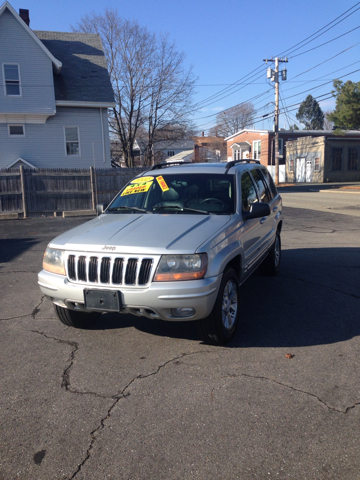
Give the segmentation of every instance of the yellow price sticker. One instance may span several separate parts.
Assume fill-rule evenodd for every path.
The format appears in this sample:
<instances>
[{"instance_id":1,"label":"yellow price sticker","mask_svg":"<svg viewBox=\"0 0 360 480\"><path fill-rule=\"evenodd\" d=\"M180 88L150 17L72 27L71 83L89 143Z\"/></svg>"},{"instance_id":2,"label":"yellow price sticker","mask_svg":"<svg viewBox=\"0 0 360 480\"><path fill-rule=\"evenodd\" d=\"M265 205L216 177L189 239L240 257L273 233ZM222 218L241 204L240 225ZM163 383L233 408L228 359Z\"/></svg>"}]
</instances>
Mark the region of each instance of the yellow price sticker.
<instances>
[{"instance_id":1,"label":"yellow price sticker","mask_svg":"<svg viewBox=\"0 0 360 480\"><path fill-rule=\"evenodd\" d=\"M132 194L147 192L150 188L153 182L154 178L152 177L143 177L135 179L125 188L125 189L120 196L124 196Z\"/></svg>"},{"instance_id":2,"label":"yellow price sticker","mask_svg":"<svg viewBox=\"0 0 360 480\"><path fill-rule=\"evenodd\" d=\"M166 183L162 176L158 176L157 178L156 176L156 179L158 182L162 191L164 192L168 190L169 190L169 188Z\"/></svg>"},{"instance_id":3,"label":"yellow price sticker","mask_svg":"<svg viewBox=\"0 0 360 480\"><path fill-rule=\"evenodd\" d=\"M137 183L143 183L152 182L154 179L154 177L148 176L146 177L142 177L133 179L131 182L132 184Z\"/></svg>"}]
</instances>

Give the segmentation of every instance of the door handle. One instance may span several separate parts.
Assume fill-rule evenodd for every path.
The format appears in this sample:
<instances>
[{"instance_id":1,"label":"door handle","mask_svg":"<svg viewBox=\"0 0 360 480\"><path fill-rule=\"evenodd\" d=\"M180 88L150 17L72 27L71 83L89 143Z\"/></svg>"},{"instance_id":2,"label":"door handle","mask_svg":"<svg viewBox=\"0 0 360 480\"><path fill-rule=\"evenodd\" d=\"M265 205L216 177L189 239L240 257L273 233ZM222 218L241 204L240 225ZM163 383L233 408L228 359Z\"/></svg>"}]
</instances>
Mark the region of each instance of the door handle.
<instances>
[{"instance_id":1,"label":"door handle","mask_svg":"<svg viewBox=\"0 0 360 480\"><path fill-rule=\"evenodd\" d=\"M266 220L267 217L263 217L260 221L261 224L263 224Z\"/></svg>"},{"instance_id":2,"label":"door handle","mask_svg":"<svg viewBox=\"0 0 360 480\"><path fill-rule=\"evenodd\" d=\"M276 206L273 208L273 212L276 212L278 209L278 207Z\"/></svg>"}]
</instances>

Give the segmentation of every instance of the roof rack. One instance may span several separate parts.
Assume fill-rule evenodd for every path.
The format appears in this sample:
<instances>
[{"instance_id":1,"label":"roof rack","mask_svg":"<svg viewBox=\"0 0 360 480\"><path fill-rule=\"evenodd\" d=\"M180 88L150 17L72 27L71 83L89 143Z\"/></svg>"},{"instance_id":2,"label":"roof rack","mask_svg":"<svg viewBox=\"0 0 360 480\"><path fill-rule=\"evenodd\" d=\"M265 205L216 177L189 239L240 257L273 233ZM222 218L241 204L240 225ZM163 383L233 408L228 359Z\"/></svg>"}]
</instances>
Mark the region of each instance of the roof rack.
<instances>
[{"instance_id":1,"label":"roof rack","mask_svg":"<svg viewBox=\"0 0 360 480\"><path fill-rule=\"evenodd\" d=\"M239 160L235 160L227 162L226 168L225 170L225 174L229 172L227 171L235 165L241 163L253 163L258 164L262 163L258 160L252 159L237 159Z\"/></svg>"},{"instance_id":2,"label":"roof rack","mask_svg":"<svg viewBox=\"0 0 360 480\"><path fill-rule=\"evenodd\" d=\"M158 164L153 165L148 171L165 168L170 166L177 165L191 164L194 162L187 162L177 161L173 161L175 162L171 162Z\"/></svg>"}]
</instances>

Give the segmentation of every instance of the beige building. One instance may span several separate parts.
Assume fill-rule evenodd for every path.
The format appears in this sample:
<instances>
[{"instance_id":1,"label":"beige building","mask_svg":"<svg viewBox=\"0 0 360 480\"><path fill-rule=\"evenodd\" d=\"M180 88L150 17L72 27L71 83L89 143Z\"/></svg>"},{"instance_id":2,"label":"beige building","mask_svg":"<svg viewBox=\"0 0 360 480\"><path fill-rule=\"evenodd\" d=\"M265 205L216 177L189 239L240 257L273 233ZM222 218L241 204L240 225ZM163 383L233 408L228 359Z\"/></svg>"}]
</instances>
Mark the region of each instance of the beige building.
<instances>
[{"instance_id":1,"label":"beige building","mask_svg":"<svg viewBox=\"0 0 360 480\"><path fill-rule=\"evenodd\" d=\"M286 168L286 181L299 183L308 182L345 182L360 181L360 144L359 131L356 135L347 132L342 136L318 136L314 137L308 136L287 141Z\"/></svg>"}]
</instances>

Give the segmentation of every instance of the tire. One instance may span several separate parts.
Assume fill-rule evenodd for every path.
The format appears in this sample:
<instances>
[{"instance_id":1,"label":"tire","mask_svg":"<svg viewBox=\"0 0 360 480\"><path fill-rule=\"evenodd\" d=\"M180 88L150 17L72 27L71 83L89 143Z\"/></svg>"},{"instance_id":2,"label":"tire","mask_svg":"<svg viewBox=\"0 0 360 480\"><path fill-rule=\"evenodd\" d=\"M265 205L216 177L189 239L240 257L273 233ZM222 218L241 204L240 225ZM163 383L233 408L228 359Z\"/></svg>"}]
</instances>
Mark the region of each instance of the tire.
<instances>
[{"instance_id":1,"label":"tire","mask_svg":"<svg viewBox=\"0 0 360 480\"><path fill-rule=\"evenodd\" d=\"M205 343L215 345L223 345L227 343L234 337L239 319L239 283L237 274L232 268L228 268L224 272L216 301L213 310L209 316L199 321L199 329L201 337Z\"/></svg>"},{"instance_id":2,"label":"tire","mask_svg":"<svg viewBox=\"0 0 360 480\"><path fill-rule=\"evenodd\" d=\"M86 328L91 326L91 323L98 319L101 314L96 312L89 313L78 311L71 310L54 304L54 309L56 314L58 318L64 325L79 328Z\"/></svg>"},{"instance_id":3,"label":"tire","mask_svg":"<svg viewBox=\"0 0 360 480\"><path fill-rule=\"evenodd\" d=\"M279 270L281 261L281 240L280 233L281 232L277 231L274 243L270 250L268 255L263 263L263 273L269 276L273 276L277 274Z\"/></svg>"}]
</instances>

